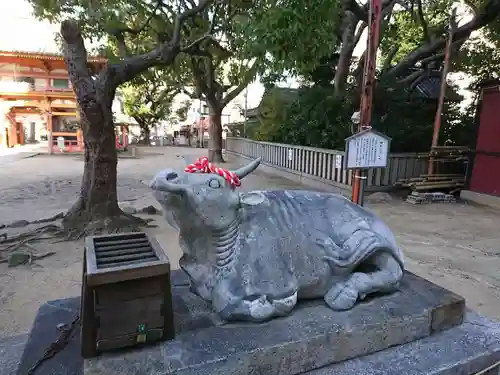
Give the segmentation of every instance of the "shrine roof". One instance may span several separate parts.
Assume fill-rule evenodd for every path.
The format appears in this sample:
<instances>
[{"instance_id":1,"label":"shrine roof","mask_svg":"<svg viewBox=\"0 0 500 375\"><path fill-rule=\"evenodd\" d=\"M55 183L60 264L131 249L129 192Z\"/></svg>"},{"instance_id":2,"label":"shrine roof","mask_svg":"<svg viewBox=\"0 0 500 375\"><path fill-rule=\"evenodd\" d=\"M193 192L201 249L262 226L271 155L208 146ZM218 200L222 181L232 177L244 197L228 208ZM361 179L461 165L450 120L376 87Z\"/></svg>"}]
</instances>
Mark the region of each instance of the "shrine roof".
<instances>
[{"instance_id":1,"label":"shrine roof","mask_svg":"<svg viewBox=\"0 0 500 375\"><path fill-rule=\"evenodd\" d=\"M43 65L49 64L51 69L65 69L63 54L40 52L18 51L10 51L0 50L0 63L13 63L23 65L26 63L28 65L36 65L41 63ZM88 56L88 63L92 65L103 65L108 61L105 58L96 56Z\"/></svg>"}]
</instances>

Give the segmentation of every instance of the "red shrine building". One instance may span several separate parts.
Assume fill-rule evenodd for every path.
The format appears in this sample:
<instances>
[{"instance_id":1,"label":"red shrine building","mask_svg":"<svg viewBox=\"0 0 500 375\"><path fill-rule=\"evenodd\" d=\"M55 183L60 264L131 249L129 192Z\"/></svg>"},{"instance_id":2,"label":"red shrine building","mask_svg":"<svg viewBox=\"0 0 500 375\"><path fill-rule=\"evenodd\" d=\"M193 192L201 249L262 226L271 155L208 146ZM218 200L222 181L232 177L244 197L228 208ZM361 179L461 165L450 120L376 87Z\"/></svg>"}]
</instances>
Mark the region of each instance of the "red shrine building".
<instances>
[{"instance_id":1,"label":"red shrine building","mask_svg":"<svg viewBox=\"0 0 500 375\"><path fill-rule=\"evenodd\" d=\"M483 204L500 207L500 118L499 114L500 102L500 80L490 80L481 84L480 91L480 97L476 119L475 149L471 154L466 180L466 189L461 192L462 199L471 200Z\"/></svg>"}]
</instances>

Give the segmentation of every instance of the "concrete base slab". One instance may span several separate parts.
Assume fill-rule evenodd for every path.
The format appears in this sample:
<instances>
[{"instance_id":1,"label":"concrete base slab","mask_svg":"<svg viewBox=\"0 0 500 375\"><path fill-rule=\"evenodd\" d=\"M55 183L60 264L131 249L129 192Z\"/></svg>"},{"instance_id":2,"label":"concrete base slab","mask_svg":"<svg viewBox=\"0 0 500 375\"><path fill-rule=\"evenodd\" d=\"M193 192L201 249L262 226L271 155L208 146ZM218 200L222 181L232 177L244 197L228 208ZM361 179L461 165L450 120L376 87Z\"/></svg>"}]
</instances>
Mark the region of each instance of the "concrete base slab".
<instances>
[{"instance_id":1,"label":"concrete base slab","mask_svg":"<svg viewBox=\"0 0 500 375\"><path fill-rule=\"evenodd\" d=\"M83 361L79 353L79 336L77 331L68 346L60 353L42 364L35 374L44 375L82 374L93 375L208 374L298 374L416 340L461 324L464 313L464 299L414 275L406 274L400 291L391 295L379 296L361 304L347 312L335 312L327 308L321 300L300 304L290 316L263 324L242 323L238 324L223 324L204 301L188 292L188 282L181 272L174 276L174 301L177 336L175 340L143 348L104 354L97 358ZM49 302L42 306L36 319L19 368L18 375L24 375L58 336L57 324L72 322L79 309L79 298Z\"/></svg>"},{"instance_id":2,"label":"concrete base slab","mask_svg":"<svg viewBox=\"0 0 500 375\"><path fill-rule=\"evenodd\" d=\"M460 193L460 198L464 200L500 209L500 197L475 192L468 190L462 190Z\"/></svg>"},{"instance_id":3,"label":"concrete base slab","mask_svg":"<svg viewBox=\"0 0 500 375\"><path fill-rule=\"evenodd\" d=\"M6 338L0 340L0 374L5 375L15 375L17 371L26 343L28 339L28 335L27 334Z\"/></svg>"},{"instance_id":4,"label":"concrete base slab","mask_svg":"<svg viewBox=\"0 0 500 375\"><path fill-rule=\"evenodd\" d=\"M339 312L329 309L322 300L299 304L288 317L273 320L264 324L241 323L235 324L221 324L206 303L199 298L189 293L186 287L174 288L175 314L177 339L139 350L132 350L128 352L106 353L97 358L84 360L84 375L138 375L175 374L180 375L243 374L261 374L294 375L419 339L462 323L466 304L462 298L408 272L402 280L400 291L394 294L378 296L356 306L351 311Z\"/></svg>"},{"instance_id":5,"label":"concrete base slab","mask_svg":"<svg viewBox=\"0 0 500 375\"><path fill-rule=\"evenodd\" d=\"M349 360L305 373L311 375L467 375L471 375L488 368L493 367L481 375L500 375L499 368L494 366L500 359L500 323L492 321L476 313L468 311L463 324L453 328L420 340L391 348L362 357ZM68 355L66 348L63 352L45 362L37 371L35 375L83 375L83 361L79 354ZM0 367L2 375L15 375L14 366L18 364L26 336L16 336L16 337L0 341ZM34 355L34 346L30 345L23 357L25 361L32 362L37 359ZM45 348L50 345L50 337L37 343ZM28 366L24 364L19 369L18 375L26 375ZM250 373L255 374L269 375L269 372L262 371ZM68 321L72 318L71 310L65 308L68 313ZM78 343L80 337L74 337L73 342ZM45 323L51 323L46 319L48 315L45 315ZM74 366L67 365L74 362Z\"/></svg>"},{"instance_id":6,"label":"concrete base slab","mask_svg":"<svg viewBox=\"0 0 500 375\"><path fill-rule=\"evenodd\" d=\"M486 370L482 375L500 375L500 323L492 321L476 313L468 311L464 323L459 326L432 336L403 345L320 369L308 372L309 375L422 375L426 374L439 375L471 375Z\"/></svg>"}]
</instances>

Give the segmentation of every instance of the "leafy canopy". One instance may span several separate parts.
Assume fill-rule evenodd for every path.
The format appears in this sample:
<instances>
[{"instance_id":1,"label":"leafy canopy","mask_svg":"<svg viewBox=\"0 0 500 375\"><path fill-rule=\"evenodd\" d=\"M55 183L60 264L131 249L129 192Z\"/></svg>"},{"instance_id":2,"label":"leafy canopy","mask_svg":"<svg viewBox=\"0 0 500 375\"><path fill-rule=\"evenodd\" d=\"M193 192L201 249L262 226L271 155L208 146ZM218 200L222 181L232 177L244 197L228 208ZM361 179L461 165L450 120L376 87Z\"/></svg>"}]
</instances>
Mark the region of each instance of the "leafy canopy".
<instances>
[{"instance_id":1,"label":"leafy canopy","mask_svg":"<svg viewBox=\"0 0 500 375\"><path fill-rule=\"evenodd\" d=\"M297 75L314 70L319 63L319 59L330 54L336 50L342 11L341 0L257 0L247 16L240 19L236 27L243 37L242 39L244 44L241 48L249 56L264 56L268 73L280 74L285 72L292 75Z\"/></svg>"},{"instance_id":2,"label":"leafy canopy","mask_svg":"<svg viewBox=\"0 0 500 375\"><path fill-rule=\"evenodd\" d=\"M167 119L171 113L172 100L179 91L174 88L166 86L162 78L164 71L153 69L148 72L128 83L121 89L124 101L124 109L127 115L132 116L143 129L148 129L156 124L160 121Z\"/></svg>"}]
</instances>

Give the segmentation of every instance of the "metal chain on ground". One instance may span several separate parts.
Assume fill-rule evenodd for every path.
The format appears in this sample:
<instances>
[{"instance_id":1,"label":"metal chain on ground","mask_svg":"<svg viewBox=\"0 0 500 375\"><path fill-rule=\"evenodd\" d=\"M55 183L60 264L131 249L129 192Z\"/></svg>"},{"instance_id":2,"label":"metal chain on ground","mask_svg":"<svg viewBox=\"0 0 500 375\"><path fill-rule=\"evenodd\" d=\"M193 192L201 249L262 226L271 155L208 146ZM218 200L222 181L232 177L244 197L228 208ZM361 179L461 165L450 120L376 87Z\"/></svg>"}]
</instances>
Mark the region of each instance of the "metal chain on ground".
<instances>
[{"instance_id":1,"label":"metal chain on ground","mask_svg":"<svg viewBox=\"0 0 500 375\"><path fill-rule=\"evenodd\" d=\"M63 328L61 333L57 340L51 344L47 349L42 357L29 369L26 375L30 375L34 374L37 369L47 360L53 357L60 352L69 344L72 332L73 332L79 321L79 316L76 316L69 327Z\"/></svg>"}]
</instances>

